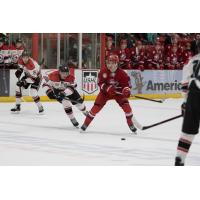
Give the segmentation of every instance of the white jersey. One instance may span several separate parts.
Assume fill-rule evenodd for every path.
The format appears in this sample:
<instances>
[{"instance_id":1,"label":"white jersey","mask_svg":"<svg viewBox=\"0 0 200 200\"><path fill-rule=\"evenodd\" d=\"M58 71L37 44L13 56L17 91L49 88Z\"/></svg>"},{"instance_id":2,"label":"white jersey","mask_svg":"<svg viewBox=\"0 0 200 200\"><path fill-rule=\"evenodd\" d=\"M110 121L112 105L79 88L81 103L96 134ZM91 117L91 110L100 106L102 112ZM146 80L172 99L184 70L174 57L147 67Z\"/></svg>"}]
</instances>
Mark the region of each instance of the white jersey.
<instances>
[{"instance_id":1,"label":"white jersey","mask_svg":"<svg viewBox=\"0 0 200 200\"><path fill-rule=\"evenodd\" d=\"M36 79L39 75L41 78L41 70L40 66L36 61L31 58L29 58L29 60L27 64L24 63L21 57L18 62L19 67L23 70L24 73L27 78L27 80L26 78L27 83L34 83Z\"/></svg>"},{"instance_id":2,"label":"white jersey","mask_svg":"<svg viewBox=\"0 0 200 200\"><path fill-rule=\"evenodd\" d=\"M185 65L183 69L183 73L182 80L181 82L183 86L189 86L192 80L194 80L198 88L200 89L200 54L198 54L194 56L189 60L188 64Z\"/></svg>"},{"instance_id":3,"label":"white jersey","mask_svg":"<svg viewBox=\"0 0 200 200\"><path fill-rule=\"evenodd\" d=\"M55 89L63 91L70 86L74 88L77 84L75 82L75 77L73 75L69 74L65 79L66 80L61 80L61 78L59 74L59 71L57 70L53 70L55 71L50 72L48 75L43 77L45 81L45 84L44 82L43 86L45 90L52 89L54 90Z\"/></svg>"}]
</instances>

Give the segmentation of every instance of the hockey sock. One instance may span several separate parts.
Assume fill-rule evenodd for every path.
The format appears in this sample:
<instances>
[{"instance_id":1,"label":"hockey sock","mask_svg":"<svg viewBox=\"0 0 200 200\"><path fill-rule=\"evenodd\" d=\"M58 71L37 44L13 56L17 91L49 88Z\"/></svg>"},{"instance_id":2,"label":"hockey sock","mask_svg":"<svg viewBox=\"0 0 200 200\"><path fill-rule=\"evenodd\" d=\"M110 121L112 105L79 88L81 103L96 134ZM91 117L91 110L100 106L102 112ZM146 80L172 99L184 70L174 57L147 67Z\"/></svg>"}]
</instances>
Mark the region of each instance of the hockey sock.
<instances>
[{"instance_id":1,"label":"hockey sock","mask_svg":"<svg viewBox=\"0 0 200 200\"><path fill-rule=\"evenodd\" d=\"M84 120L84 125L88 126L94 118L96 116L90 111L86 117L85 122Z\"/></svg>"},{"instance_id":2,"label":"hockey sock","mask_svg":"<svg viewBox=\"0 0 200 200\"><path fill-rule=\"evenodd\" d=\"M195 136L195 135L188 134L182 133L182 134L179 140L178 144L176 157L179 157L180 158L182 163L184 164L187 154L188 153L193 140Z\"/></svg>"},{"instance_id":3,"label":"hockey sock","mask_svg":"<svg viewBox=\"0 0 200 200\"><path fill-rule=\"evenodd\" d=\"M41 109L42 111L43 107L40 101L40 97L38 96L34 97L32 97L37 106L40 111Z\"/></svg>"},{"instance_id":4,"label":"hockey sock","mask_svg":"<svg viewBox=\"0 0 200 200\"><path fill-rule=\"evenodd\" d=\"M17 105L21 104L21 98L22 96L20 92L16 91L16 103Z\"/></svg>"},{"instance_id":5,"label":"hockey sock","mask_svg":"<svg viewBox=\"0 0 200 200\"><path fill-rule=\"evenodd\" d=\"M75 118L71 107L66 107L68 108L64 108L65 112L68 116L70 119L74 119Z\"/></svg>"},{"instance_id":6,"label":"hockey sock","mask_svg":"<svg viewBox=\"0 0 200 200\"><path fill-rule=\"evenodd\" d=\"M128 126L132 126L133 124L132 118L133 116L132 112L128 113L125 113L127 121Z\"/></svg>"},{"instance_id":7,"label":"hockey sock","mask_svg":"<svg viewBox=\"0 0 200 200\"><path fill-rule=\"evenodd\" d=\"M85 107L84 103L80 104L76 104L76 106L79 110L85 114L87 113L86 109L86 105Z\"/></svg>"}]
</instances>

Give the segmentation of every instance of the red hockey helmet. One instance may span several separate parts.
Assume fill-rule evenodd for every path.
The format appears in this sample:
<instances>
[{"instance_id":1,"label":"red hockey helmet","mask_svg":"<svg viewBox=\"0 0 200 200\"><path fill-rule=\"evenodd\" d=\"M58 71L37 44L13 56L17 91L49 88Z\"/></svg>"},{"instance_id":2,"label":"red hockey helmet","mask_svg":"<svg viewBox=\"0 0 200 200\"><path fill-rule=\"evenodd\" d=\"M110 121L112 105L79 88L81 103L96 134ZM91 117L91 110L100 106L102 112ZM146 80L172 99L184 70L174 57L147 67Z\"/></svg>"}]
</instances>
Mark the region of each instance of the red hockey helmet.
<instances>
[{"instance_id":1,"label":"red hockey helmet","mask_svg":"<svg viewBox=\"0 0 200 200\"><path fill-rule=\"evenodd\" d=\"M119 63L119 59L118 55L114 54L110 54L107 58L107 61L110 62L114 62Z\"/></svg>"}]
</instances>

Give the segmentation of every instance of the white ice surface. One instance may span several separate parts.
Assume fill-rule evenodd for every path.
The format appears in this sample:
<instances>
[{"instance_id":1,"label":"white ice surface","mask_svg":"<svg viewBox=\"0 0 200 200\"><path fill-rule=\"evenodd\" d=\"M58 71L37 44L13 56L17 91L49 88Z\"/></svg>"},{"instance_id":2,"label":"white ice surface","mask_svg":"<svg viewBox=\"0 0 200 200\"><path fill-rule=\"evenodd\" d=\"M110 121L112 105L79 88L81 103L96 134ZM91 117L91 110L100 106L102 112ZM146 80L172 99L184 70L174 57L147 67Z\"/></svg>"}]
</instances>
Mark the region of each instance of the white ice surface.
<instances>
[{"instance_id":1,"label":"white ice surface","mask_svg":"<svg viewBox=\"0 0 200 200\"><path fill-rule=\"evenodd\" d=\"M62 106L58 102L48 103L43 103L45 110L45 115L41 115L37 114L37 109L34 103L22 102L22 110L20 114L11 114L10 109L15 105L12 103L0 103L0 165L93 165L126 165L143 165L155 166L162 165L173 165L177 144L181 131L182 118L180 118L165 124L143 131L138 130L138 135L132 135L126 123L124 114L120 107L113 101L109 101L101 112L95 118L85 133L80 133L78 129L74 128L63 110ZM134 114L139 122L143 125L148 125L180 114L180 107L182 100L168 99L162 104L141 100L130 101ZM186 163L188 165L200 165L200 149L199 136L197 135L191 148ZM81 125L84 120L84 116L74 107L74 113ZM92 107L93 102L86 102L88 110ZM123 136L126 140L120 140Z\"/></svg>"}]
</instances>

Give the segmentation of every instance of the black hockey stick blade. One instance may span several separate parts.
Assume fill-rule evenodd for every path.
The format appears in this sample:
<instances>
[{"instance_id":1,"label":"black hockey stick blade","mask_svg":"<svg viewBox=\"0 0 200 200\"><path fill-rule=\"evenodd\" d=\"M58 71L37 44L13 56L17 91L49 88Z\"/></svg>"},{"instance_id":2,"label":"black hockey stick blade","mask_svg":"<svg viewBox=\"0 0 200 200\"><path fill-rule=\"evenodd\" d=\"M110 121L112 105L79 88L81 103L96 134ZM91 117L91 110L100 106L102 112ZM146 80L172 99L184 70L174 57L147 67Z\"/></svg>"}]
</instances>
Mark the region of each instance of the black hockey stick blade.
<instances>
[{"instance_id":1,"label":"black hockey stick blade","mask_svg":"<svg viewBox=\"0 0 200 200\"><path fill-rule=\"evenodd\" d=\"M165 123L176 119L182 117L183 115L181 115L183 114L176 116L165 120L154 124L147 126L145 126L141 129L144 130L157 126Z\"/></svg>"},{"instance_id":2,"label":"black hockey stick blade","mask_svg":"<svg viewBox=\"0 0 200 200\"><path fill-rule=\"evenodd\" d=\"M142 99L155 102L159 103L163 103L164 102L164 98L163 100L157 100L143 97L135 95L133 96L140 99Z\"/></svg>"}]
</instances>

